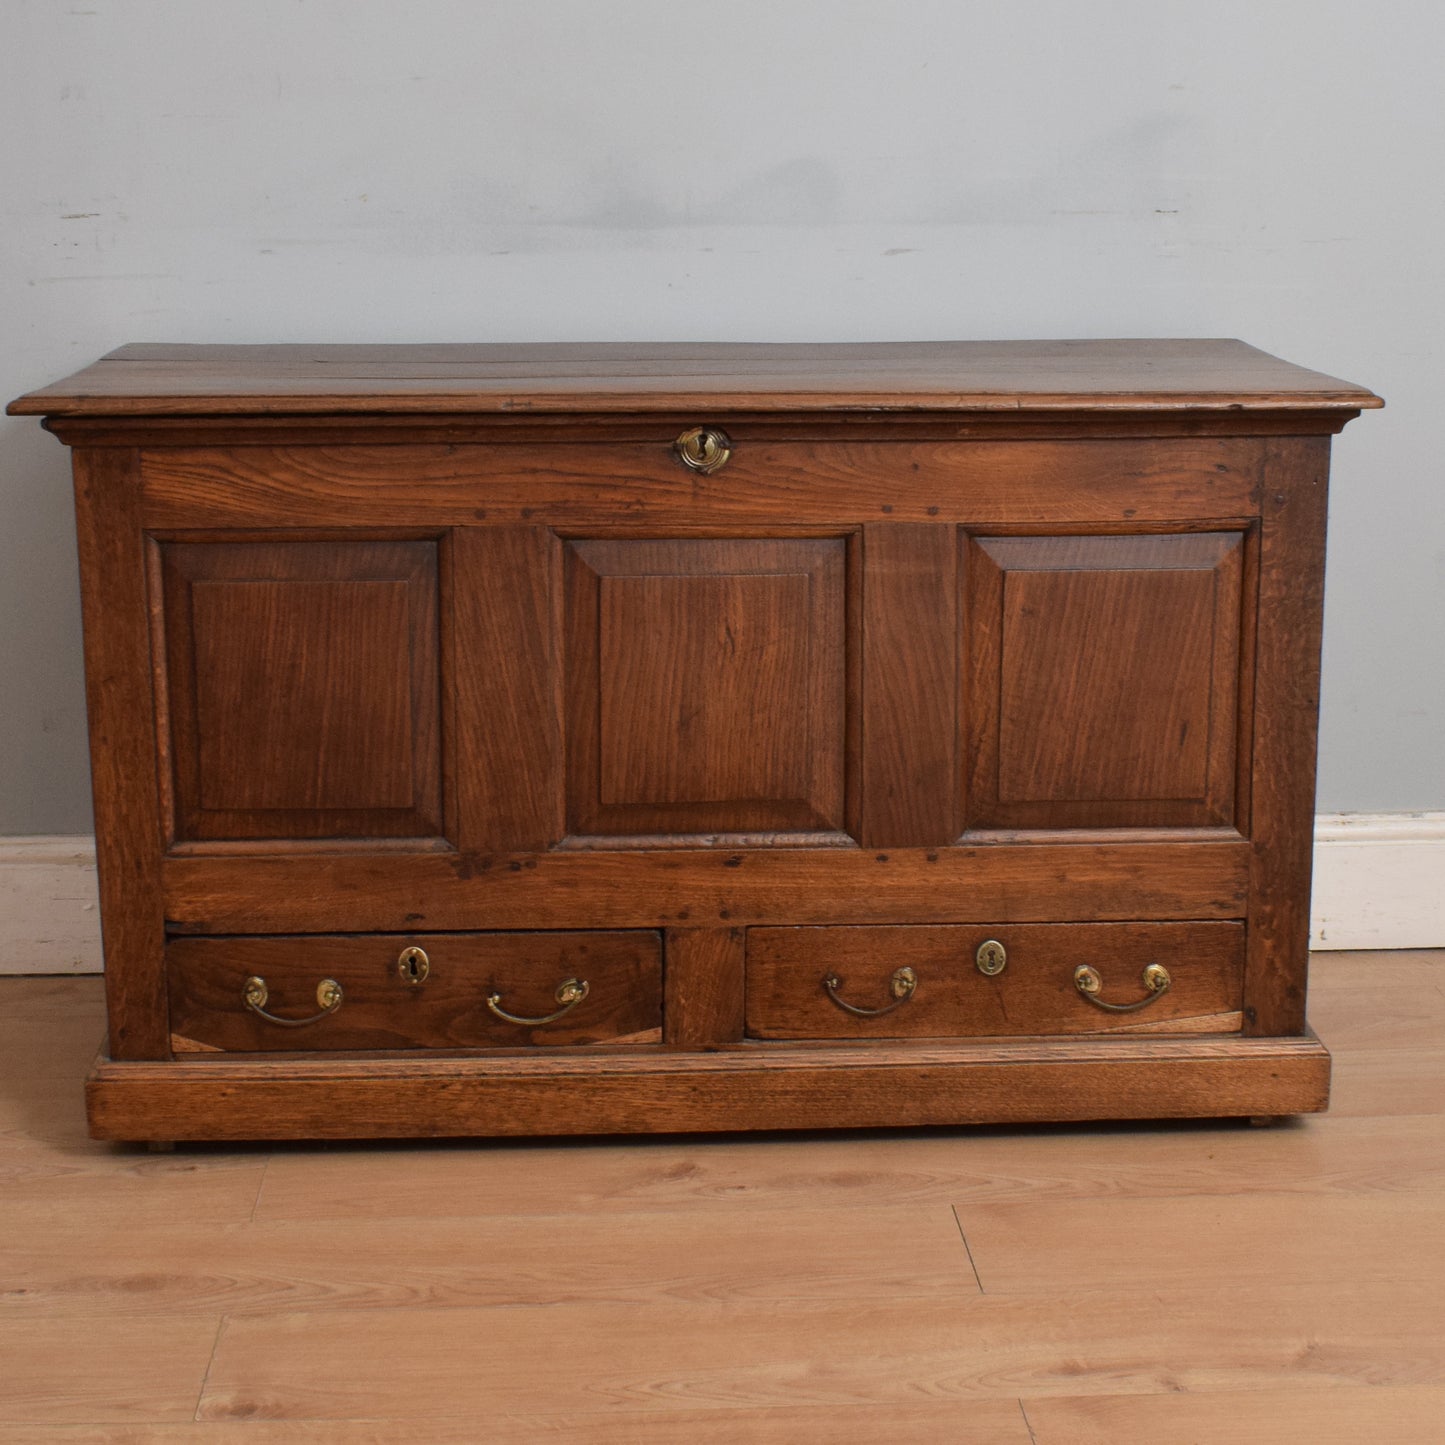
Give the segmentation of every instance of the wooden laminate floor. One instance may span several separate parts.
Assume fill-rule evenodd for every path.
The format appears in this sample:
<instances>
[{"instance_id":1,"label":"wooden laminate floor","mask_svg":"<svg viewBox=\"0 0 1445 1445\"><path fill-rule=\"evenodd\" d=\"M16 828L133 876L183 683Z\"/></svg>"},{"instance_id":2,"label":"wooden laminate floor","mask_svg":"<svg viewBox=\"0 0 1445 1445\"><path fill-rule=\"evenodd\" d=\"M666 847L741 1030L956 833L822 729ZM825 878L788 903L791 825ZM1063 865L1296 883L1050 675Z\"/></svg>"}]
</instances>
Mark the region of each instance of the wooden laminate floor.
<instances>
[{"instance_id":1,"label":"wooden laminate floor","mask_svg":"<svg viewBox=\"0 0 1445 1445\"><path fill-rule=\"evenodd\" d=\"M167 1156L87 1141L79 1087L103 1026L98 979L0 979L0 1439L8 1441L449 1442L683 1445L948 1442L952 1445L1351 1445L1445 1441L1445 952L1317 956L1311 1018L1336 1058L1332 1113L1263 1131L1234 1123L407 1146L184 1147Z\"/></svg>"}]
</instances>

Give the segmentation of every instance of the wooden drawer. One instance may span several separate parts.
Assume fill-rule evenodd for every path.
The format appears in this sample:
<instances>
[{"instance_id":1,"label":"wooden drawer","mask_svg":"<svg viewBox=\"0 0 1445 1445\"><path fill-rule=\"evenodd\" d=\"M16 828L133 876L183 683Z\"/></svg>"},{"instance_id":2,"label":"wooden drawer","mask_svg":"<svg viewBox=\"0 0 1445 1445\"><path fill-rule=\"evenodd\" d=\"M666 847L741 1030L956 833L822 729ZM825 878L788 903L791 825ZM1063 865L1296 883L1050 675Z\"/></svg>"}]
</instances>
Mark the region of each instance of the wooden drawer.
<instances>
[{"instance_id":1,"label":"wooden drawer","mask_svg":"<svg viewBox=\"0 0 1445 1445\"><path fill-rule=\"evenodd\" d=\"M166 956L172 1041L175 1052L219 1051L517 1047L661 1041L661 935L648 931L401 935L184 938L169 943Z\"/></svg>"},{"instance_id":2,"label":"wooden drawer","mask_svg":"<svg viewBox=\"0 0 1445 1445\"><path fill-rule=\"evenodd\" d=\"M959 1037L1116 1032L1206 1033L1239 1031L1245 930L1236 922L1079 924L754 928L747 933L746 1018L748 1036L765 1039L927 1037ZM1002 971L990 977L979 969L978 950L989 939L1003 945L1007 957ZM1074 977L1081 965L1091 969L1101 983L1094 1001L1078 988ZM1151 964L1164 966L1169 986L1156 993L1143 976ZM1098 1006L1143 1004L1124 1013ZM879 1012L852 1013L846 1006Z\"/></svg>"}]
</instances>

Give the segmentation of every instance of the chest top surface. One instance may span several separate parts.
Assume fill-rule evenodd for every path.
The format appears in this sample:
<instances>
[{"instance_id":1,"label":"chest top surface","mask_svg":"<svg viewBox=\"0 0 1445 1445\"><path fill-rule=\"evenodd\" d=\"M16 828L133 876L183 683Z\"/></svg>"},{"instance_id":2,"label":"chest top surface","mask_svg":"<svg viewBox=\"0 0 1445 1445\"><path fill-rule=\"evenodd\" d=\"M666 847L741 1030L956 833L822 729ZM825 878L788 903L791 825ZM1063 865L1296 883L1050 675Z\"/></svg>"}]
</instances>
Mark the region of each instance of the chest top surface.
<instances>
[{"instance_id":1,"label":"chest top surface","mask_svg":"<svg viewBox=\"0 0 1445 1445\"><path fill-rule=\"evenodd\" d=\"M1168 413L1250 411L1349 413L1383 404L1369 389L1286 362L1237 340L1108 340L786 344L708 343L337 345L126 345L72 376L12 401L9 414L84 417L359 415L598 412L640 414L690 410L778 412L1037 412L1090 410Z\"/></svg>"}]
</instances>

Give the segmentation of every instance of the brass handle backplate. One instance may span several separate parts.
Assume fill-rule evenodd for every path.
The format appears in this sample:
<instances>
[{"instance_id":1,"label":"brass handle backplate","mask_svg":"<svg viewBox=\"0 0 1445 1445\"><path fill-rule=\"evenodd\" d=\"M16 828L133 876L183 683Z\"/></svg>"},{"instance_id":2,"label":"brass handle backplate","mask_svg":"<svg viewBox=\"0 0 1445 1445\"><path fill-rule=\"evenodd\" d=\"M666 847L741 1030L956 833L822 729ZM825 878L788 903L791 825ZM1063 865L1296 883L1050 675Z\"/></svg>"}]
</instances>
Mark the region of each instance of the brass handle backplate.
<instances>
[{"instance_id":1,"label":"brass handle backplate","mask_svg":"<svg viewBox=\"0 0 1445 1445\"><path fill-rule=\"evenodd\" d=\"M555 1012L539 1017L528 1017L511 1014L500 1007L501 995L494 992L486 998L487 1007L493 1014L510 1023L529 1027L547 1024L560 1018L588 997L589 987L588 981L569 978L558 985L554 997L560 1006Z\"/></svg>"},{"instance_id":2,"label":"brass handle backplate","mask_svg":"<svg viewBox=\"0 0 1445 1445\"><path fill-rule=\"evenodd\" d=\"M267 1012L266 1006L270 994L265 979L259 976L250 976L243 987L243 999L246 1008L272 1024L284 1027L300 1027L317 1022L338 1010L344 1001L343 987L334 979L325 978L316 987L316 1000L320 1007L320 1012L303 1018L287 1018Z\"/></svg>"},{"instance_id":3,"label":"brass handle backplate","mask_svg":"<svg viewBox=\"0 0 1445 1445\"><path fill-rule=\"evenodd\" d=\"M1171 976L1163 965L1151 962L1143 970L1142 979L1148 992L1144 998L1125 1004L1107 1003L1098 996L1103 986L1102 978L1090 965L1080 965L1075 969L1073 977L1075 987L1084 998L1097 1007L1110 1012L1123 1013L1136 1011L1147 1006L1169 990L1172 984Z\"/></svg>"},{"instance_id":4,"label":"brass handle backplate","mask_svg":"<svg viewBox=\"0 0 1445 1445\"><path fill-rule=\"evenodd\" d=\"M874 1017L889 1013L908 1001L912 997L917 986L917 976L912 968L905 966L894 971L889 982L889 991L892 997L892 1001L878 1008L862 1008L846 1001L836 992L842 983L836 974L829 973L823 980L823 986L832 1002L847 1013L862 1017Z\"/></svg>"},{"instance_id":5,"label":"brass handle backplate","mask_svg":"<svg viewBox=\"0 0 1445 1445\"><path fill-rule=\"evenodd\" d=\"M721 468L729 459L731 452L731 443L727 434L715 427L696 427L683 432L674 443L674 449L681 462L690 469L703 474L709 474Z\"/></svg>"}]
</instances>

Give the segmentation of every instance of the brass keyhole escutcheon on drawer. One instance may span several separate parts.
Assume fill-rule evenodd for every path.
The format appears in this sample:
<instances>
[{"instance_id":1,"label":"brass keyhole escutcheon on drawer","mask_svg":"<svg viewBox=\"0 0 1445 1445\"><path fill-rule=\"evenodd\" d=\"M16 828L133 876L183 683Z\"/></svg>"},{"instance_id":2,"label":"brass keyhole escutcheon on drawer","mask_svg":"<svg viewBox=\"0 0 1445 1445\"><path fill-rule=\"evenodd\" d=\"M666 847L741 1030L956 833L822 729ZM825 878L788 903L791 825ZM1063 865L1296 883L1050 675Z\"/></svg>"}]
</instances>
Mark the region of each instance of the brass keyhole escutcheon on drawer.
<instances>
[{"instance_id":1,"label":"brass keyhole escutcheon on drawer","mask_svg":"<svg viewBox=\"0 0 1445 1445\"><path fill-rule=\"evenodd\" d=\"M409 946L400 952L397 962L397 972L402 982L409 985L418 986L427 980L430 970L429 958L424 949L416 946Z\"/></svg>"},{"instance_id":2,"label":"brass keyhole escutcheon on drawer","mask_svg":"<svg viewBox=\"0 0 1445 1445\"><path fill-rule=\"evenodd\" d=\"M728 460L731 454L731 443L727 434L715 427L696 427L683 432L674 443L674 451L686 467L703 474L709 474L721 468Z\"/></svg>"},{"instance_id":3,"label":"brass keyhole escutcheon on drawer","mask_svg":"<svg viewBox=\"0 0 1445 1445\"><path fill-rule=\"evenodd\" d=\"M1003 972L1007 965L1007 952L1005 946L997 940L989 939L980 944L975 955L976 965L979 971L986 976L993 977Z\"/></svg>"}]
</instances>

